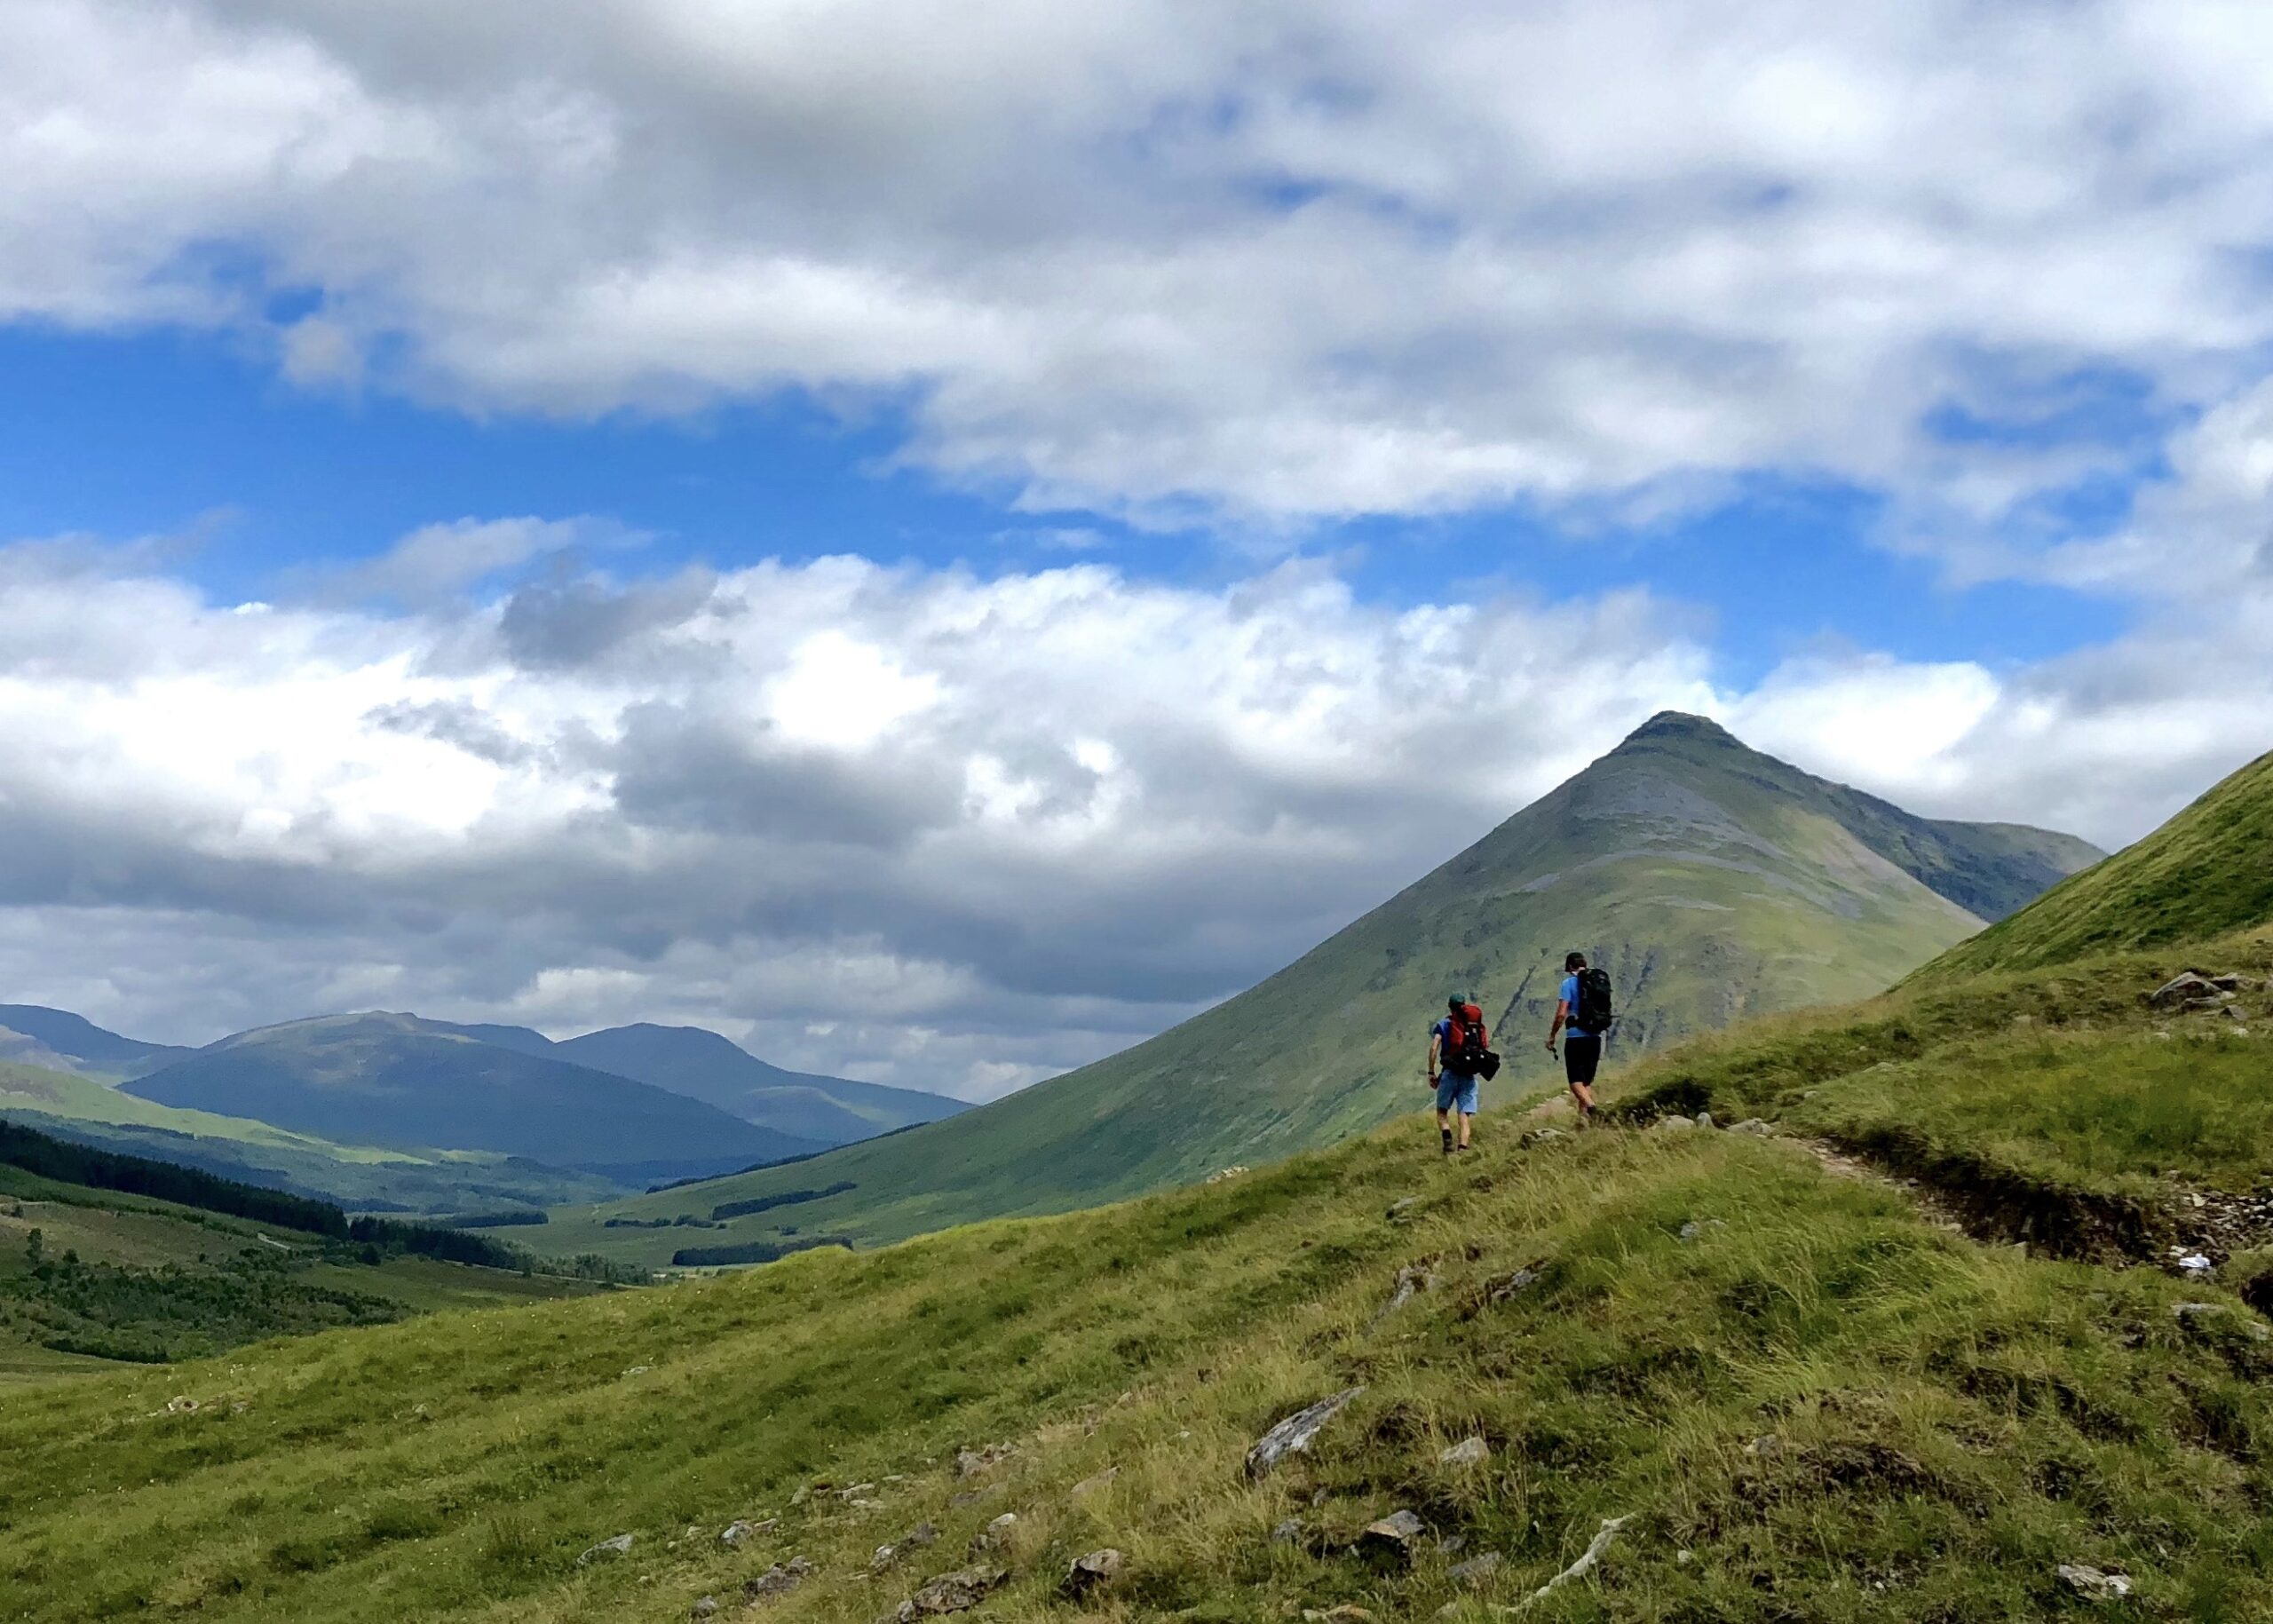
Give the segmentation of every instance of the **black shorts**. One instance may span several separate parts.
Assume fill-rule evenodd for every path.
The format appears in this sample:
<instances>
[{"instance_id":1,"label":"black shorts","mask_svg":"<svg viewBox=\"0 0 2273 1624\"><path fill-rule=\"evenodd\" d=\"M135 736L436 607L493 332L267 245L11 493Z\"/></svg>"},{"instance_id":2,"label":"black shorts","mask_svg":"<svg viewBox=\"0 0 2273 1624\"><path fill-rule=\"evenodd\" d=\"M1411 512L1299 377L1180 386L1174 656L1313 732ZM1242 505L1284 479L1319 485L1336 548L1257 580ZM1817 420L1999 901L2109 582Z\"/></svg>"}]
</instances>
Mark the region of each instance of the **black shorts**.
<instances>
[{"instance_id":1,"label":"black shorts","mask_svg":"<svg viewBox=\"0 0 2273 1624\"><path fill-rule=\"evenodd\" d=\"M1593 1084L1601 1059L1604 1041L1599 1036L1566 1034L1563 1042L1563 1053L1568 1082L1573 1084Z\"/></svg>"}]
</instances>

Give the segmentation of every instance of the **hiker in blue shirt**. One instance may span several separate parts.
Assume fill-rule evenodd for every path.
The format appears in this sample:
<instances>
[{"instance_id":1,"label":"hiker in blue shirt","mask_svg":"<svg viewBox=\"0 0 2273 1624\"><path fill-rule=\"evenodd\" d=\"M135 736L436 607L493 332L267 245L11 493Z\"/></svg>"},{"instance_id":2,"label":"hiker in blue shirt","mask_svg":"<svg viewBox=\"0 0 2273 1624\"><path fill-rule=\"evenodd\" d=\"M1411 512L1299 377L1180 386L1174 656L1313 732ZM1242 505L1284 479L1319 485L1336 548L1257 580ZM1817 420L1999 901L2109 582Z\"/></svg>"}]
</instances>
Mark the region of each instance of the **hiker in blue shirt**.
<instances>
[{"instance_id":1,"label":"hiker in blue shirt","mask_svg":"<svg viewBox=\"0 0 2273 1624\"><path fill-rule=\"evenodd\" d=\"M1431 1026L1425 1073L1436 1090L1436 1106L1443 1155L1469 1152L1472 1121L1478 1109L1478 1079L1475 1074L1453 1070L1450 1058L1463 1050L1465 1039L1473 1034L1473 1050L1481 1050L1487 1041L1479 1008L1464 994L1455 994L1447 1000L1447 1014ZM1453 1118L1458 1113L1458 1137L1455 1145Z\"/></svg>"},{"instance_id":2,"label":"hiker in blue shirt","mask_svg":"<svg viewBox=\"0 0 2273 1624\"><path fill-rule=\"evenodd\" d=\"M1578 1107L1581 1126L1592 1121L1596 1108L1592 1090L1609 1023L1609 982L1604 972L1589 971L1584 953L1574 951L1566 955L1564 977L1547 1043L1550 1054L1556 1053L1557 1033L1564 1036L1562 1053L1569 1089ZM1581 1025L1580 1011L1589 1001L1596 1007L1588 1011L1588 1025Z\"/></svg>"}]
</instances>

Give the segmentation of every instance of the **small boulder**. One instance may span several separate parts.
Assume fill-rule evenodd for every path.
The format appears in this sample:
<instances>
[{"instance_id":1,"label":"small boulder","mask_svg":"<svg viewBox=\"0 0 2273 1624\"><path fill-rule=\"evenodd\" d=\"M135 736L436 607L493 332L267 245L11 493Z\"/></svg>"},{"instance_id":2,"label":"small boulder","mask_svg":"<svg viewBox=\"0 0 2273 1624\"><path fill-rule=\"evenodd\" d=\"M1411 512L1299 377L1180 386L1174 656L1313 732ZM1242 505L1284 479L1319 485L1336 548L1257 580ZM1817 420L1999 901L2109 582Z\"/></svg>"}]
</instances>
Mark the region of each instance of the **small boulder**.
<instances>
[{"instance_id":1,"label":"small boulder","mask_svg":"<svg viewBox=\"0 0 2273 1624\"><path fill-rule=\"evenodd\" d=\"M778 1519L770 1518L757 1524L745 1519L737 1519L728 1525L718 1536L720 1542L732 1549L739 1548L758 1533L771 1531L778 1523Z\"/></svg>"},{"instance_id":2,"label":"small boulder","mask_svg":"<svg viewBox=\"0 0 2273 1624\"><path fill-rule=\"evenodd\" d=\"M1394 1279L1391 1296L1375 1319L1375 1324L1404 1306L1418 1293L1433 1287L1435 1279L1433 1258L1424 1258L1400 1265Z\"/></svg>"},{"instance_id":3,"label":"small boulder","mask_svg":"<svg viewBox=\"0 0 2273 1624\"><path fill-rule=\"evenodd\" d=\"M919 1618L951 1614L973 1608L1008 1578L1003 1569L976 1565L935 1577L922 1587L891 1615L900 1624L911 1624Z\"/></svg>"},{"instance_id":4,"label":"small boulder","mask_svg":"<svg viewBox=\"0 0 2273 1624\"><path fill-rule=\"evenodd\" d=\"M1524 1131L1517 1138L1517 1148L1525 1150L1569 1139L1572 1136L1565 1130L1552 1127L1542 1127Z\"/></svg>"},{"instance_id":5,"label":"small boulder","mask_svg":"<svg viewBox=\"0 0 2273 1624\"><path fill-rule=\"evenodd\" d=\"M972 1539L973 1550L981 1552L1002 1549L1010 1542L1018 1520L1015 1513L1004 1512L992 1520Z\"/></svg>"},{"instance_id":6,"label":"small boulder","mask_svg":"<svg viewBox=\"0 0 2273 1624\"><path fill-rule=\"evenodd\" d=\"M577 1566L585 1565L594 1561L628 1554L635 1542L633 1534L626 1533L602 1541L584 1550L577 1558Z\"/></svg>"},{"instance_id":7,"label":"small boulder","mask_svg":"<svg viewBox=\"0 0 2273 1624\"><path fill-rule=\"evenodd\" d=\"M2222 990L2208 978L2190 970L2181 974L2148 995L2148 1003L2158 1008L2169 1008L2214 996Z\"/></svg>"},{"instance_id":8,"label":"small boulder","mask_svg":"<svg viewBox=\"0 0 2273 1624\"><path fill-rule=\"evenodd\" d=\"M955 1468L957 1477L966 1479L979 1475L1016 1454L1016 1446L1007 1443L998 1443L976 1448L959 1448L955 1456Z\"/></svg>"},{"instance_id":9,"label":"small boulder","mask_svg":"<svg viewBox=\"0 0 2273 1624\"><path fill-rule=\"evenodd\" d=\"M1246 1474L1253 1480L1267 1476L1287 1455L1306 1453L1313 1438L1329 1420L1365 1390L1363 1385L1352 1386L1283 1419L1270 1429L1248 1451L1245 1462Z\"/></svg>"},{"instance_id":10,"label":"small boulder","mask_svg":"<svg viewBox=\"0 0 2273 1624\"><path fill-rule=\"evenodd\" d=\"M1699 1129L1711 1129L1715 1126L1715 1120L1708 1111L1699 1111L1694 1119L1694 1125Z\"/></svg>"},{"instance_id":11,"label":"small boulder","mask_svg":"<svg viewBox=\"0 0 2273 1624\"><path fill-rule=\"evenodd\" d=\"M1536 1282L1540 1277L1537 1271L1527 1267L1517 1269L1509 1274L1489 1282L1486 1287L1487 1300L1494 1303L1505 1303Z\"/></svg>"},{"instance_id":12,"label":"small boulder","mask_svg":"<svg viewBox=\"0 0 2273 1624\"><path fill-rule=\"evenodd\" d=\"M1302 1617L1306 1624L1373 1624L1375 1615L1369 1610L1355 1604L1345 1604L1324 1610L1308 1608L1303 1609Z\"/></svg>"},{"instance_id":13,"label":"small boulder","mask_svg":"<svg viewBox=\"0 0 2273 1624\"><path fill-rule=\"evenodd\" d=\"M812 1571L812 1564L801 1555L793 1558L786 1565L777 1564L745 1583L744 1595L747 1599L756 1601L787 1594L796 1588Z\"/></svg>"},{"instance_id":14,"label":"small boulder","mask_svg":"<svg viewBox=\"0 0 2273 1624\"><path fill-rule=\"evenodd\" d=\"M1778 1436L1772 1433L1757 1437L1746 1446L1745 1452L1747 1455L1766 1459L1780 1457L1785 1452L1785 1441Z\"/></svg>"},{"instance_id":15,"label":"small boulder","mask_svg":"<svg viewBox=\"0 0 2273 1624\"><path fill-rule=\"evenodd\" d=\"M1479 1436L1471 1436L1444 1450L1439 1456L1439 1465L1455 1469L1481 1465L1489 1459L1490 1450L1485 1439Z\"/></svg>"},{"instance_id":16,"label":"small boulder","mask_svg":"<svg viewBox=\"0 0 2273 1624\"><path fill-rule=\"evenodd\" d=\"M1447 1577L1455 1584L1467 1588L1481 1588L1495 1578L1504 1565L1504 1559L1499 1552L1487 1551L1452 1566L1447 1572Z\"/></svg>"},{"instance_id":17,"label":"small boulder","mask_svg":"<svg viewBox=\"0 0 2273 1624\"><path fill-rule=\"evenodd\" d=\"M719 1611L719 1604L716 1597L711 1596L703 1596L694 1602L689 1609L690 1619L700 1620L710 1618Z\"/></svg>"},{"instance_id":18,"label":"small boulder","mask_svg":"<svg viewBox=\"0 0 2273 1624\"><path fill-rule=\"evenodd\" d=\"M1392 1222L1404 1222L1414 1208L1418 1206L1420 1198L1416 1196L1409 1196L1401 1199L1390 1205L1385 1211L1384 1217Z\"/></svg>"},{"instance_id":19,"label":"small boulder","mask_svg":"<svg viewBox=\"0 0 2273 1624\"><path fill-rule=\"evenodd\" d=\"M1771 1124L1765 1120L1755 1117L1746 1119L1732 1124L1726 1131L1756 1137L1770 1137L1774 1131Z\"/></svg>"},{"instance_id":20,"label":"small boulder","mask_svg":"<svg viewBox=\"0 0 2273 1624\"><path fill-rule=\"evenodd\" d=\"M1654 1129L1659 1131L1679 1131L1694 1129L1698 1125L1691 1118L1677 1113L1672 1113L1659 1117L1653 1125Z\"/></svg>"},{"instance_id":21,"label":"small boulder","mask_svg":"<svg viewBox=\"0 0 2273 1624\"><path fill-rule=\"evenodd\" d=\"M1726 1228L1725 1221L1715 1218L1684 1221L1678 1232L1678 1240L1684 1243L1692 1242L1712 1230Z\"/></svg>"},{"instance_id":22,"label":"small boulder","mask_svg":"<svg viewBox=\"0 0 2273 1624\"><path fill-rule=\"evenodd\" d=\"M1122 1554L1117 1549L1103 1548L1075 1558L1059 1588L1070 1599L1080 1599L1099 1587L1108 1584L1121 1573L1123 1564Z\"/></svg>"},{"instance_id":23,"label":"small boulder","mask_svg":"<svg viewBox=\"0 0 2273 1624\"><path fill-rule=\"evenodd\" d=\"M1108 1487L1116 1480L1119 1474L1119 1467L1111 1467L1075 1484L1069 1492L1069 1498L1076 1501L1083 1501Z\"/></svg>"},{"instance_id":24,"label":"small boulder","mask_svg":"<svg viewBox=\"0 0 2273 1624\"><path fill-rule=\"evenodd\" d=\"M1410 1567L1415 1559L1427 1529L1420 1517L1411 1510L1401 1509L1367 1525L1360 1533L1355 1546L1361 1556L1402 1567Z\"/></svg>"},{"instance_id":25,"label":"small boulder","mask_svg":"<svg viewBox=\"0 0 2273 1624\"><path fill-rule=\"evenodd\" d=\"M936 1543L939 1536L936 1527L927 1520L920 1523L908 1532L900 1542L901 1547L905 1549L927 1548Z\"/></svg>"},{"instance_id":26,"label":"small boulder","mask_svg":"<svg viewBox=\"0 0 2273 1624\"><path fill-rule=\"evenodd\" d=\"M1288 1517L1274 1526L1269 1537L1273 1544L1300 1544L1303 1537L1303 1525L1299 1517Z\"/></svg>"},{"instance_id":27,"label":"small boulder","mask_svg":"<svg viewBox=\"0 0 2273 1624\"><path fill-rule=\"evenodd\" d=\"M2094 1601L2119 1600L2129 1595L2133 1583L2126 1574L2107 1572L2085 1565L2061 1564L2055 1568L2055 1575L2079 1595Z\"/></svg>"}]
</instances>

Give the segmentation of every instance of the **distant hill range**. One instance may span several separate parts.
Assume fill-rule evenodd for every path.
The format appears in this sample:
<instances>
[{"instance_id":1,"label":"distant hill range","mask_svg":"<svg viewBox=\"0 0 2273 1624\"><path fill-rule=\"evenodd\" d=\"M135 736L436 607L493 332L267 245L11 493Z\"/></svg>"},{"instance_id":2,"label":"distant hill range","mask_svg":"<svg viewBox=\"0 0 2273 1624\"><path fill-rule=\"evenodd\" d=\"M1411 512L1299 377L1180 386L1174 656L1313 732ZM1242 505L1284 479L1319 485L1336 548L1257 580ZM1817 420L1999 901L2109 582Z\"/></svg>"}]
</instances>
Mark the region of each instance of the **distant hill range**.
<instances>
[{"instance_id":1,"label":"distant hill range","mask_svg":"<svg viewBox=\"0 0 2273 1624\"><path fill-rule=\"evenodd\" d=\"M0 1004L0 1060L48 1068L113 1081L138 1076L192 1051L186 1048L134 1040L104 1029L72 1012L36 1005Z\"/></svg>"},{"instance_id":2,"label":"distant hill range","mask_svg":"<svg viewBox=\"0 0 2273 1624\"><path fill-rule=\"evenodd\" d=\"M882 1240L993 1215L1053 1212L1143 1192L1335 1140L1420 1107L1426 1029L1452 990L1472 992L1485 1002L1508 1066L1486 1097L1501 1104L1551 1077L1543 1040L1565 950L1580 947L1613 977L1620 1010L1611 1064L1746 1016L1871 995L2102 854L2082 840L2018 825L1932 820L1754 751L1708 720L1664 712L1556 790L1261 985L1135 1048L986 1107L802 1164L621 1204L610 1213L647 1218L694 1203L735 1203L848 1184L848 1189L795 1206L803 1229ZM740 1221L759 1240L766 1215Z\"/></svg>"},{"instance_id":3,"label":"distant hill range","mask_svg":"<svg viewBox=\"0 0 2273 1624\"><path fill-rule=\"evenodd\" d=\"M722 1035L701 1028L641 1023L605 1029L556 1042L524 1027L457 1026L468 1035L625 1076L705 1103L780 1134L832 1146L958 1113L967 1103L932 1093L788 1071L756 1058Z\"/></svg>"},{"instance_id":4,"label":"distant hill range","mask_svg":"<svg viewBox=\"0 0 2273 1624\"><path fill-rule=\"evenodd\" d=\"M478 1039L408 1013L376 1012L311 1018L239 1034L123 1085L126 1092L165 1105L226 1113L351 1144L498 1152L636 1184L696 1176L804 1155L826 1148L821 1142L776 1133L694 1099L607 1072Z\"/></svg>"},{"instance_id":5,"label":"distant hill range","mask_svg":"<svg viewBox=\"0 0 2273 1624\"><path fill-rule=\"evenodd\" d=\"M167 1160L257 1184L336 1200L352 1208L432 1212L585 1201L643 1187L790 1159L962 1111L965 1102L924 1092L792 1072L765 1064L714 1032L645 1025L598 1031L561 1043L525 1026L371 1014L319 1018L233 1035L202 1050L144 1042L107 1031L67 1010L21 1004L0 1006L0 1114L90 1145Z\"/></svg>"}]
</instances>

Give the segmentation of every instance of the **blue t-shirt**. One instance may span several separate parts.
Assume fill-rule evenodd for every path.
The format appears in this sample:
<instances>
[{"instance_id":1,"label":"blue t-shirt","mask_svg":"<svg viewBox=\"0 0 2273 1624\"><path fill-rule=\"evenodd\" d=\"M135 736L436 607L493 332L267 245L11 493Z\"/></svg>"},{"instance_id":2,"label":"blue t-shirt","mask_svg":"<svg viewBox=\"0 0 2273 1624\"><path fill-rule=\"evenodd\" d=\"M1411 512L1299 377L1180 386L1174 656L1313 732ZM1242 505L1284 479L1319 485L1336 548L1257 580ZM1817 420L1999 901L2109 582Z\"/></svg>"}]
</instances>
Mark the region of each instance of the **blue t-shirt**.
<instances>
[{"instance_id":1,"label":"blue t-shirt","mask_svg":"<svg viewBox=\"0 0 2273 1624\"><path fill-rule=\"evenodd\" d=\"M1568 1035L1577 1037L1589 1037L1595 1035L1578 1026L1575 1018L1580 998L1578 973L1573 973L1566 976L1561 985L1559 996L1570 1012L1564 1029Z\"/></svg>"},{"instance_id":2,"label":"blue t-shirt","mask_svg":"<svg viewBox=\"0 0 2273 1624\"><path fill-rule=\"evenodd\" d=\"M1431 1027L1432 1035L1437 1040L1440 1070L1450 1073L1452 1068L1444 1064L1446 1045L1449 1042L1451 1025L1449 1018L1437 1019ZM1462 1073L1452 1073L1451 1074L1460 1075Z\"/></svg>"}]
</instances>

